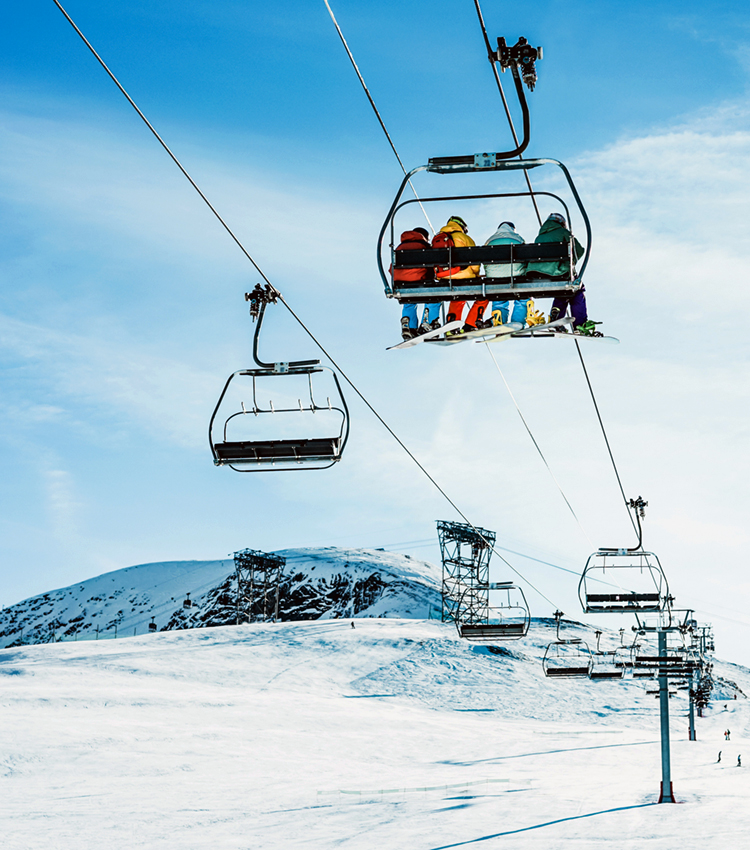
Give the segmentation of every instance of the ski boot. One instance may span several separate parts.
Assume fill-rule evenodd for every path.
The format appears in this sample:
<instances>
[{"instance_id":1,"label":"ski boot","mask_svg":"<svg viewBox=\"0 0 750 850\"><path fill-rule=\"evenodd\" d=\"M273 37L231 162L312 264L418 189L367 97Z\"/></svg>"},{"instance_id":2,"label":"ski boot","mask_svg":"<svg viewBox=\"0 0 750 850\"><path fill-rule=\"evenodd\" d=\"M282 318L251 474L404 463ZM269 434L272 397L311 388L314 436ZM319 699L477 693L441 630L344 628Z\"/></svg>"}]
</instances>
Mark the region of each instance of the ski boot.
<instances>
[{"instance_id":1,"label":"ski boot","mask_svg":"<svg viewBox=\"0 0 750 850\"><path fill-rule=\"evenodd\" d=\"M409 340L418 335L418 331L409 327L409 318L405 316L401 320L401 329L402 339L405 341Z\"/></svg>"},{"instance_id":2,"label":"ski boot","mask_svg":"<svg viewBox=\"0 0 750 850\"><path fill-rule=\"evenodd\" d=\"M431 322L426 321L426 320L422 322L418 329L418 334L422 335L438 329L441 327L440 323L440 319L436 319Z\"/></svg>"},{"instance_id":3,"label":"ski boot","mask_svg":"<svg viewBox=\"0 0 750 850\"><path fill-rule=\"evenodd\" d=\"M446 332L446 338L459 335L463 333L463 329L459 329ZM446 317L446 325L457 320L455 313L448 313Z\"/></svg>"}]
</instances>

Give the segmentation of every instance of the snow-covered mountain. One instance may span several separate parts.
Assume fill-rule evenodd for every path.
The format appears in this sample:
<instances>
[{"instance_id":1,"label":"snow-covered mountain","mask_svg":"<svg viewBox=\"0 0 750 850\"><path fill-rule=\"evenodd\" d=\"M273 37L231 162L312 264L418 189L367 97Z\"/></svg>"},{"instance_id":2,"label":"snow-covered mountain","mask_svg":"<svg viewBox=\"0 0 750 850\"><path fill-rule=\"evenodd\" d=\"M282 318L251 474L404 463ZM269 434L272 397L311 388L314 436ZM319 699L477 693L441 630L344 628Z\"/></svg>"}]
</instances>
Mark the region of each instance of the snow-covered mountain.
<instances>
[{"instance_id":1,"label":"snow-covered mountain","mask_svg":"<svg viewBox=\"0 0 750 850\"><path fill-rule=\"evenodd\" d=\"M152 618L158 631L234 624L236 620L236 583L233 559L210 561L185 561L154 563L128 567L30 598L0 611L0 647L97 637L104 638L131 636L147 632ZM280 585L279 619L283 621L346 617L428 618L440 609L440 576L438 567L405 555L376 550L330 548L289 549L278 553L287 559ZM188 593L193 604L190 608L182 607Z\"/></svg>"}]
</instances>

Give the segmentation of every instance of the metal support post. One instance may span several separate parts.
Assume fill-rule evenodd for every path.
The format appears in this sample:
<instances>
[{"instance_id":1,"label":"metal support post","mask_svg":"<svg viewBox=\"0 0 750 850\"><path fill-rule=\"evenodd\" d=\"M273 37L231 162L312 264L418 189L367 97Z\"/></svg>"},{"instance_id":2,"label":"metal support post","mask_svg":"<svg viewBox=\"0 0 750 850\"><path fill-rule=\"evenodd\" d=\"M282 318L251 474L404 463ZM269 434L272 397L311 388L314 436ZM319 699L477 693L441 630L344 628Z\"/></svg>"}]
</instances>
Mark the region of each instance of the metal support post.
<instances>
[{"instance_id":1,"label":"metal support post","mask_svg":"<svg viewBox=\"0 0 750 850\"><path fill-rule=\"evenodd\" d=\"M675 803L671 778L671 766L669 728L669 681L665 662L660 662L659 671L659 689L661 740L661 758L662 776L659 803ZM659 628L658 635L658 653L660 658L667 657L667 631Z\"/></svg>"},{"instance_id":2,"label":"metal support post","mask_svg":"<svg viewBox=\"0 0 750 850\"><path fill-rule=\"evenodd\" d=\"M697 740L696 736L694 706L694 682L693 671L691 667L688 678L689 711L689 740L693 741Z\"/></svg>"}]
</instances>

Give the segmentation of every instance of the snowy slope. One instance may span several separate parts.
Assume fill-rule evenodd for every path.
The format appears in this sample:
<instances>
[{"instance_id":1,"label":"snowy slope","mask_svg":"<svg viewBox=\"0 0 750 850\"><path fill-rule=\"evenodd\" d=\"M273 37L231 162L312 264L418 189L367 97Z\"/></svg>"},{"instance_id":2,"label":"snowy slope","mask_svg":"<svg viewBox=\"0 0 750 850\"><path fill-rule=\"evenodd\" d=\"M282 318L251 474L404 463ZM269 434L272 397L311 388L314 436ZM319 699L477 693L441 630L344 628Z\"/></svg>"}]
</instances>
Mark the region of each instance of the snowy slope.
<instances>
[{"instance_id":1,"label":"snowy slope","mask_svg":"<svg viewBox=\"0 0 750 850\"><path fill-rule=\"evenodd\" d=\"M659 782L658 704L641 681L554 681L543 678L540 659L554 632L549 621L534 621L529 636L496 652L460 641L452 627L432 621L361 618L356 620L326 620L175 631L121 640L27 646L0 651L0 829L4 850L86 847L248 850L267 848L508 848L654 850L742 847L750 830L750 782L747 770L734 767L739 753L750 763L750 714L745 697L714 702L706 718L698 719L698 742L686 741L685 698L680 692L671 703L674 788L681 805L654 806ZM717 662L716 672L750 693L750 670ZM591 638L591 631L566 623L568 635Z\"/></svg>"},{"instance_id":2,"label":"snowy slope","mask_svg":"<svg viewBox=\"0 0 750 850\"><path fill-rule=\"evenodd\" d=\"M23 643L37 643L60 639L107 638L129 636L146 632L152 616L159 630L231 624L236 620L234 565L232 559L212 561L192 561L146 564L122 569L29 599L0 611L0 647ZM430 609L440 609L439 570L431 564L385 551L330 548L320 549L295 549L279 552L288 559L280 588L280 620L329 618L342 616L371 617L428 617ZM189 592L195 607L183 609L183 601Z\"/></svg>"}]
</instances>

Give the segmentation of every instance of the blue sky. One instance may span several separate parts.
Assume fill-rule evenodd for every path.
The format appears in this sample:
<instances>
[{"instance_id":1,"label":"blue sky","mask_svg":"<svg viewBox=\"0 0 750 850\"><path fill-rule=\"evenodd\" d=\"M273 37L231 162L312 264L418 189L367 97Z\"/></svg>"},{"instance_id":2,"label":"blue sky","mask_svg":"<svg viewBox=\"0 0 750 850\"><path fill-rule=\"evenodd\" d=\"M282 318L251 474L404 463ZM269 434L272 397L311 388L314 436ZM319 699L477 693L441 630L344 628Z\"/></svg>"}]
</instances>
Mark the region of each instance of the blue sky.
<instances>
[{"instance_id":1,"label":"blue sky","mask_svg":"<svg viewBox=\"0 0 750 850\"><path fill-rule=\"evenodd\" d=\"M52 2L37 1L7 9L0 53L0 276L0 362L2 369L1 604L122 566L156 560L221 557L238 548L274 549L307 545L386 546L435 559L434 519L453 518L452 511L356 399L350 447L339 467L319 474L244 476L213 468L204 431L227 374L250 363L250 325L242 295L258 278L93 59ZM628 542L628 526L573 349L496 345L500 365L590 538L583 536L537 457L483 346L384 352L398 337L398 307L383 298L373 259L377 232L399 182L399 171L344 53L323 3L136 2L115 6L70 0L68 10L268 274L393 427L476 523L495 530L506 547L576 571L594 546ZM646 543L660 555L679 603L698 607L717 627L720 653L747 662L750 591L743 567L747 547L748 349L740 324L750 300L742 284L750 257L745 229L748 200L750 15L741 3L592 2L512 4L483 3L490 37L525 35L545 50L532 103L532 155L557 157L569 164L592 219L595 243L587 283L590 311L622 345L585 351L628 494L650 499ZM405 163L416 166L432 156L506 147L508 136L471 3L341 3L333 7ZM263 348L269 358L316 357L304 335L278 307L270 312ZM515 564L569 614L577 614L574 576L516 557ZM504 217L502 209L466 207L465 215L478 242ZM524 212L518 226L532 239L533 218ZM536 597L534 614L547 614L550 605Z\"/></svg>"}]
</instances>

